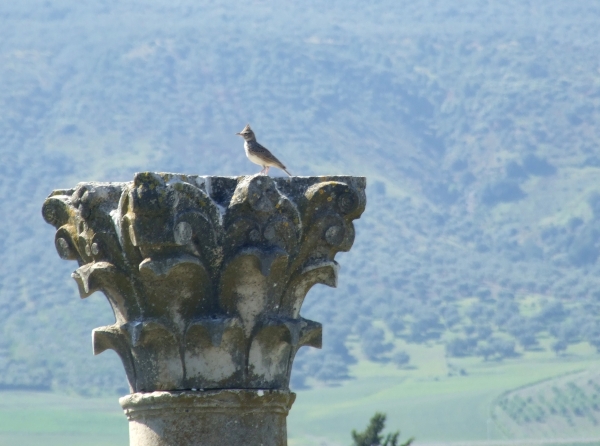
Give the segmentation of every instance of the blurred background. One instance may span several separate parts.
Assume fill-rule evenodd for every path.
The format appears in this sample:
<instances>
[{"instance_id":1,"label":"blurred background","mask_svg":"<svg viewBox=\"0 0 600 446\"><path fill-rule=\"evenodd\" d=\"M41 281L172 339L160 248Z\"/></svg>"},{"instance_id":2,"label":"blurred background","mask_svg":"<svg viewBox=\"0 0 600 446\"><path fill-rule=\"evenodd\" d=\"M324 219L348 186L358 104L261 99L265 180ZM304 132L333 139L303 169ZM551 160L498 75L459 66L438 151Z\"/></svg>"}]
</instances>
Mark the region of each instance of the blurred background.
<instances>
[{"instance_id":1,"label":"blurred background","mask_svg":"<svg viewBox=\"0 0 600 446\"><path fill-rule=\"evenodd\" d=\"M100 293L81 301L70 275L76 264L60 260L53 246L54 229L41 219L42 200L54 189L73 187L80 181L130 181L137 170L219 175L248 175L261 169L246 159L238 132L249 122L261 141L296 175L352 174L368 177L368 204L351 253L337 255L342 268L337 290L316 286L306 299L302 315L324 324L324 349L303 349L295 361L292 384L299 397L289 417L290 445L349 445L351 429L362 429L376 409L387 413L389 428L417 438L416 444L486 444L489 440L579 443L600 438L600 181L600 3L592 0L461 0L302 1L116 0L24 0L0 5L0 300L0 444L127 445L127 424L116 399L128 392L122 367L114 351L92 357L90 335L92 328L113 323L111 308Z\"/></svg>"}]
</instances>

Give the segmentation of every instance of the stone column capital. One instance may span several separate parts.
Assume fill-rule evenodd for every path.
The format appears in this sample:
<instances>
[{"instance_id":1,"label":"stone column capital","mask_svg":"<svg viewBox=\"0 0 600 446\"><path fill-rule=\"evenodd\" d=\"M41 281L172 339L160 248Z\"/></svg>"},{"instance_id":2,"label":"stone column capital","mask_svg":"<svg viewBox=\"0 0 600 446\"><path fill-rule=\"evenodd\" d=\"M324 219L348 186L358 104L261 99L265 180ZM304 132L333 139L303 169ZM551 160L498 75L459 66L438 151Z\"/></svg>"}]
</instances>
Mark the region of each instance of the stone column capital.
<instances>
[{"instance_id":1,"label":"stone column capital","mask_svg":"<svg viewBox=\"0 0 600 446\"><path fill-rule=\"evenodd\" d=\"M302 318L300 312L304 297L315 283L336 287L338 266L334 258L337 252L349 250L354 240L353 220L360 217L365 207L365 178L344 176L273 178L267 176L217 177L145 172L136 174L133 181L120 183L81 183L72 189L54 191L43 204L43 217L56 228L55 245L61 258L78 262L79 266L72 275L83 299L100 290L106 295L114 312L116 323L93 330L93 347L95 355L113 348L123 361L131 392L180 391L194 389L288 389L292 363L297 350L305 345L321 348L321 324Z\"/></svg>"}]
</instances>

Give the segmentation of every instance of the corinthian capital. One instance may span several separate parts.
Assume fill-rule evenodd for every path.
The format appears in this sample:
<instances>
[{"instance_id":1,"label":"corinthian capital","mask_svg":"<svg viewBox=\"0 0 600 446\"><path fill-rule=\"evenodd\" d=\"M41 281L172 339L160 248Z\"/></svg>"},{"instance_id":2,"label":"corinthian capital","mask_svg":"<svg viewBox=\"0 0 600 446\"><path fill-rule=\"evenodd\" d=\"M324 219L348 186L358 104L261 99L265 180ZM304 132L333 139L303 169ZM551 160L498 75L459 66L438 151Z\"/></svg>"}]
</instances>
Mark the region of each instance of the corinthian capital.
<instances>
[{"instance_id":1,"label":"corinthian capital","mask_svg":"<svg viewBox=\"0 0 600 446\"><path fill-rule=\"evenodd\" d=\"M337 252L349 250L354 240L353 220L359 218L365 207L365 179L354 177L315 177L271 178L267 176L229 177L205 177L160 173L138 173L131 183L81 183L74 189L54 191L43 204L43 217L56 228L55 246L61 258L78 262L79 266L72 275L83 299L96 291L103 291L115 312L115 324L93 330L93 346L95 355L107 349L115 350L123 362L132 392L193 389L287 389L294 355L301 346L321 347L321 324L300 317L301 306L309 288L318 283L336 287L338 266L334 258Z\"/></svg>"}]
</instances>

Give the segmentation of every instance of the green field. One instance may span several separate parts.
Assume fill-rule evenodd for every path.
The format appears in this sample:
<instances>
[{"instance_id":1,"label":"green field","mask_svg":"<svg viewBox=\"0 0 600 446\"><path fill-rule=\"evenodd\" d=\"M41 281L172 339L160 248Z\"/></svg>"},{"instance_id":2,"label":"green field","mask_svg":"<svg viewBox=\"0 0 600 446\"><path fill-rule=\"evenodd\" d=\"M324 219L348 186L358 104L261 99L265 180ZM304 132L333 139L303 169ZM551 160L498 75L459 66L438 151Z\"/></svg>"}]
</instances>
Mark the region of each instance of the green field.
<instances>
[{"instance_id":1,"label":"green field","mask_svg":"<svg viewBox=\"0 0 600 446\"><path fill-rule=\"evenodd\" d=\"M341 387L316 389L299 393L297 401L289 419L291 445L320 445L325 438L334 444L349 444L349 432L354 428L363 428L374 411L388 412L388 429L400 429L404 435L416 436L418 444L449 442L499 440L507 439L496 426L490 415L490 410L495 399L506 390L513 389L566 373L594 368L598 363L598 359L573 356L567 359L541 358L515 360L502 363L483 363L479 360L466 359L455 365L467 370L468 376L429 375L422 369L403 371L390 366L361 363L354 369L356 379ZM574 428L563 433L562 438L579 438L578 431ZM599 428L595 437L600 438Z\"/></svg>"},{"instance_id":2,"label":"green field","mask_svg":"<svg viewBox=\"0 0 600 446\"><path fill-rule=\"evenodd\" d=\"M489 445L554 444L551 438L528 439L525 443L514 442L520 438L506 438L491 418L491 410L495 401L506 392L555 377L560 381L567 374L596 368L599 359L594 355L573 354L557 358L544 353L532 354L514 360L502 362L484 362L478 359L453 360L448 364L438 346L420 349L421 355L414 358L416 368L402 371L393 366L362 361L351 370L355 378L338 387L315 388L298 392L298 397L288 420L290 446L345 445L350 443L350 432L353 428L362 429L375 411L388 412L388 430L402 429L402 439L409 435L417 438L417 445L439 445L447 443L469 445L484 444L490 439ZM121 411L116 397L86 399L75 396L59 395L51 393L7 392L0 396L0 446L52 445L69 446L115 446L128 444L127 423ZM590 442L584 443L584 438L600 438L600 429L596 433L587 429L584 437L577 434L577 426L572 426L561 433L560 438L582 439L579 444L599 444ZM448 376L448 370L463 369L467 375Z\"/></svg>"},{"instance_id":3,"label":"green field","mask_svg":"<svg viewBox=\"0 0 600 446\"><path fill-rule=\"evenodd\" d=\"M128 444L128 431L127 422L120 409L118 398L86 398L48 393L18 392L3 392L0 396L0 446L31 446L35 445L54 446L115 446Z\"/></svg>"}]
</instances>

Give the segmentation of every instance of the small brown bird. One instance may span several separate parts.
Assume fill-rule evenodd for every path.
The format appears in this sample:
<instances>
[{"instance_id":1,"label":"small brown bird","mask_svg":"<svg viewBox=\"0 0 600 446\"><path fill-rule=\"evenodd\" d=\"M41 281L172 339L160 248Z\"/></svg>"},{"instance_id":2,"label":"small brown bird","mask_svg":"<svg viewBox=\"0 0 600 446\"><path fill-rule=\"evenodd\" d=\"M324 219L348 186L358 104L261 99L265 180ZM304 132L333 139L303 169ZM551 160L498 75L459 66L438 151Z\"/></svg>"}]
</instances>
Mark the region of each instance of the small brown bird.
<instances>
[{"instance_id":1,"label":"small brown bird","mask_svg":"<svg viewBox=\"0 0 600 446\"><path fill-rule=\"evenodd\" d=\"M291 177L291 175L283 164L266 148L257 142L255 135L248 123L241 132L235 133L245 139L244 148L247 156L250 161L263 167L260 174L267 175L270 167L276 167L284 171Z\"/></svg>"}]
</instances>

